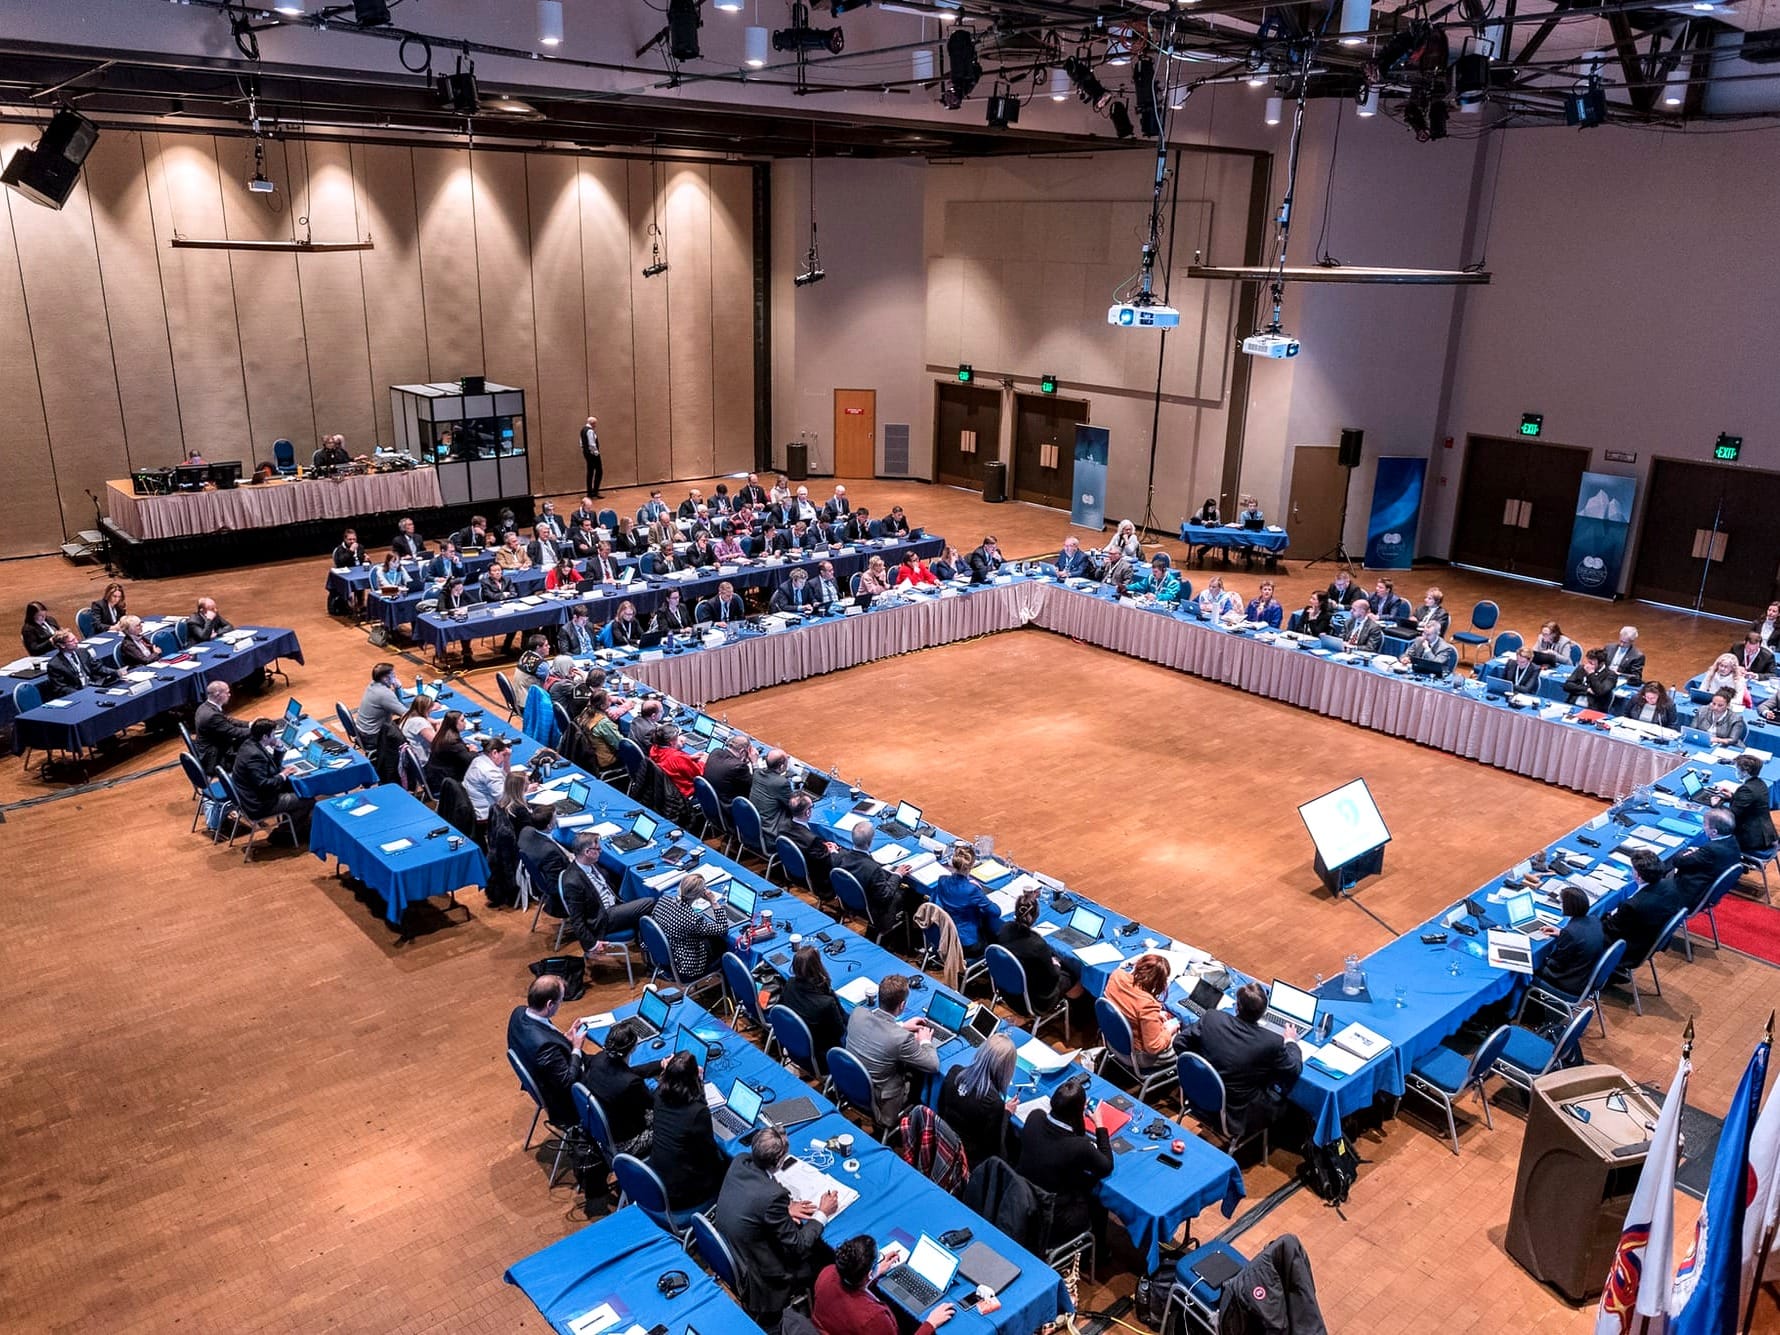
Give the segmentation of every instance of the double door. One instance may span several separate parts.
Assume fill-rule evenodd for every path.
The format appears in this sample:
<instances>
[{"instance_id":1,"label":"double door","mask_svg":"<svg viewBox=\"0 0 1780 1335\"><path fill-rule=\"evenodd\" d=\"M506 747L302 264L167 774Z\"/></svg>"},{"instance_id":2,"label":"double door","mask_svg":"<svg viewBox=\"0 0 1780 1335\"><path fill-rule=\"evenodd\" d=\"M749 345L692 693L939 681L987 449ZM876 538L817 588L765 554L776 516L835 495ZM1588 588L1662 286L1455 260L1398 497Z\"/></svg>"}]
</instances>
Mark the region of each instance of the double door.
<instances>
[{"instance_id":1,"label":"double door","mask_svg":"<svg viewBox=\"0 0 1780 1335\"><path fill-rule=\"evenodd\" d=\"M1694 461L1656 458L1650 473L1631 590L1632 597L1728 616L1756 618L1775 596L1780 560L1780 473Z\"/></svg>"},{"instance_id":2,"label":"double door","mask_svg":"<svg viewBox=\"0 0 1780 1335\"><path fill-rule=\"evenodd\" d=\"M1589 465L1588 450L1522 438L1469 435L1450 557L1453 563L1559 583L1564 577L1581 480Z\"/></svg>"},{"instance_id":3,"label":"double door","mask_svg":"<svg viewBox=\"0 0 1780 1335\"><path fill-rule=\"evenodd\" d=\"M1088 402L1041 395L1015 394L1013 496L1017 500L1069 510L1073 494L1075 428L1088 420Z\"/></svg>"},{"instance_id":4,"label":"double door","mask_svg":"<svg viewBox=\"0 0 1780 1335\"><path fill-rule=\"evenodd\" d=\"M943 382L936 385L935 408L935 482L980 490L983 463L998 459L1002 397L999 390Z\"/></svg>"}]
</instances>

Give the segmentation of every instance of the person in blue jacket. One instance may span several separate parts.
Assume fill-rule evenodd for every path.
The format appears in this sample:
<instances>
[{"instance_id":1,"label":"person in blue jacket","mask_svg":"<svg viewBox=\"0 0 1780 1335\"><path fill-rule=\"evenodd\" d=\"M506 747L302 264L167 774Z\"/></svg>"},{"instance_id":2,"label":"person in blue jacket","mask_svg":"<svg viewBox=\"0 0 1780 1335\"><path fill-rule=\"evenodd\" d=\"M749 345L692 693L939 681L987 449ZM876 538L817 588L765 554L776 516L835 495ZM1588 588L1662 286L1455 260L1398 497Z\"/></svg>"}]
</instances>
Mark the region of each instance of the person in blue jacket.
<instances>
[{"instance_id":1,"label":"person in blue jacket","mask_svg":"<svg viewBox=\"0 0 1780 1335\"><path fill-rule=\"evenodd\" d=\"M933 901L953 919L960 947L967 956L981 956L988 941L993 939L1001 920L1000 912L970 873L977 861L974 852L967 844L954 847L949 863L951 871L939 877L934 887Z\"/></svg>"}]
</instances>

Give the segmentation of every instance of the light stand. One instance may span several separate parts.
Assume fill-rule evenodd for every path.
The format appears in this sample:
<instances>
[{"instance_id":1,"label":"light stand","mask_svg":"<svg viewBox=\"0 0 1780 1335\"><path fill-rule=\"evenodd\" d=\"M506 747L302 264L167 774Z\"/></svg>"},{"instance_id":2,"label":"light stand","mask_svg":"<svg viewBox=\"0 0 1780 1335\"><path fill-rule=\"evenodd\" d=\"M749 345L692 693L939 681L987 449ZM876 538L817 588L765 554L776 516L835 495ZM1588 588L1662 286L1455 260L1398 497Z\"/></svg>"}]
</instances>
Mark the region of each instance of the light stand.
<instances>
[{"instance_id":1,"label":"light stand","mask_svg":"<svg viewBox=\"0 0 1780 1335\"><path fill-rule=\"evenodd\" d=\"M1354 564L1344 545L1345 529L1348 514L1352 475L1355 465L1344 465L1345 471L1340 521L1336 543L1333 547L1306 564L1304 569L1308 570L1318 565L1333 562L1348 566Z\"/></svg>"}]
</instances>

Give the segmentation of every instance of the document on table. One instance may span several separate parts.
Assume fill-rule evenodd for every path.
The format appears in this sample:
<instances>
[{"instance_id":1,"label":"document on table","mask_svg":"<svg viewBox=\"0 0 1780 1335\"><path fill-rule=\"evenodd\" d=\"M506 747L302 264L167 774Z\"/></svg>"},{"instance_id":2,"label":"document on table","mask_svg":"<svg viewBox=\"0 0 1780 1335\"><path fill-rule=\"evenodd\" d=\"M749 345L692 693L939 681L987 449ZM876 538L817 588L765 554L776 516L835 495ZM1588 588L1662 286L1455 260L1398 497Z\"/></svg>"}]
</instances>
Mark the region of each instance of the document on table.
<instances>
[{"instance_id":1,"label":"document on table","mask_svg":"<svg viewBox=\"0 0 1780 1335\"><path fill-rule=\"evenodd\" d=\"M849 812L833 822L833 827L843 833L850 835L857 826L863 824L867 825L871 823L868 818L857 813Z\"/></svg>"},{"instance_id":2,"label":"document on table","mask_svg":"<svg viewBox=\"0 0 1780 1335\"><path fill-rule=\"evenodd\" d=\"M674 867L647 877L644 882L650 889L657 892L678 884L683 878L696 870L704 879L708 889L728 879L729 873L719 868L686 866Z\"/></svg>"},{"instance_id":3,"label":"document on table","mask_svg":"<svg viewBox=\"0 0 1780 1335\"><path fill-rule=\"evenodd\" d=\"M1125 956L1118 946L1110 942L1097 942L1076 952L1078 960L1084 964L1093 965L1121 963Z\"/></svg>"},{"instance_id":4,"label":"document on table","mask_svg":"<svg viewBox=\"0 0 1780 1335\"><path fill-rule=\"evenodd\" d=\"M985 884L997 881L1011 874L1011 868L993 859L986 859L972 868L971 877Z\"/></svg>"},{"instance_id":5,"label":"document on table","mask_svg":"<svg viewBox=\"0 0 1780 1335\"><path fill-rule=\"evenodd\" d=\"M858 1198L858 1192L799 1159L792 1159L773 1176L788 1191L793 1199L817 1203L827 1192L834 1192L837 1198L836 1210L831 1214L817 1210L815 1217L824 1224L836 1217Z\"/></svg>"},{"instance_id":6,"label":"document on table","mask_svg":"<svg viewBox=\"0 0 1780 1335\"><path fill-rule=\"evenodd\" d=\"M614 822L608 821L595 825L592 832L598 835L603 839L612 837L620 833L622 827Z\"/></svg>"},{"instance_id":7,"label":"document on table","mask_svg":"<svg viewBox=\"0 0 1780 1335\"><path fill-rule=\"evenodd\" d=\"M1040 1096L1021 1103L1015 1109L1015 1118L1023 1124L1033 1113L1048 1113L1050 1108L1050 1096Z\"/></svg>"},{"instance_id":8,"label":"document on table","mask_svg":"<svg viewBox=\"0 0 1780 1335\"><path fill-rule=\"evenodd\" d=\"M944 869L934 860L911 869L910 878L923 887L929 889L933 888L942 874Z\"/></svg>"},{"instance_id":9,"label":"document on table","mask_svg":"<svg viewBox=\"0 0 1780 1335\"><path fill-rule=\"evenodd\" d=\"M1331 1042L1320 1047L1313 1048L1299 1040L1305 1062L1338 1077L1344 1077L1358 1072L1366 1063L1366 1059Z\"/></svg>"},{"instance_id":10,"label":"document on table","mask_svg":"<svg viewBox=\"0 0 1780 1335\"><path fill-rule=\"evenodd\" d=\"M882 866L894 865L907 857L910 851L907 847L899 843L892 843L881 848L874 850L871 855L874 861Z\"/></svg>"},{"instance_id":11,"label":"document on table","mask_svg":"<svg viewBox=\"0 0 1780 1335\"><path fill-rule=\"evenodd\" d=\"M1357 1022L1352 1022L1333 1036L1329 1045L1344 1049L1367 1061L1388 1050L1391 1045L1389 1040Z\"/></svg>"},{"instance_id":12,"label":"document on table","mask_svg":"<svg viewBox=\"0 0 1780 1335\"><path fill-rule=\"evenodd\" d=\"M1021 872L1013 881L996 893L1008 895L1016 898L1029 890L1040 890L1040 882L1031 873Z\"/></svg>"},{"instance_id":13,"label":"document on table","mask_svg":"<svg viewBox=\"0 0 1780 1335\"><path fill-rule=\"evenodd\" d=\"M568 816L559 817L556 823L559 827L567 829L577 829L590 824L598 818L594 814L584 812Z\"/></svg>"},{"instance_id":14,"label":"document on table","mask_svg":"<svg viewBox=\"0 0 1780 1335\"><path fill-rule=\"evenodd\" d=\"M362 817L378 810L379 808L375 804L365 803L346 813L351 817L355 818Z\"/></svg>"},{"instance_id":15,"label":"document on table","mask_svg":"<svg viewBox=\"0 0 1780 1335\"><path fill-rule=\"evenodd\" d=\"M1070 1063L1072 1054L1060 1052L1035 1036L1029 1036L1018 1048L1016 1054L1018 1060L1035 1071L1048 1072L1059 1070Z\"/></svg>"},{"instance_id":16,"label":"document on table","mask_svg":"<svg viewBox=\"0 0 1780 1335\"><path fill-rule=\"evenodd\" d=\"M178 670L187 671L193 671L201 668L202 664L188 657L186 658L168 660L169 664Z\"/></svg>"},{"instance_id":17,"label":"document on table","mask_svg":"<svg viewBox=\"0 0 1780 1335\"><path fill-rule=\"evenodd\" d=\"M44 703L43 708L47 708L62 709L71 707L75 702L67 698L59 698Z\"/></svg>"},{"instance_id":18,"label":"document on table","mask_svg":"<svg viewBox=\"0 0 1780 1335\"><path fill-rule=\"evenodd\" d=\"M853 1005L867 1004L875 995L878 984L872 979L861 976L853 979L844 985L835 989L836 996Z\"/></svg>"},{"instance_id":19,"label":"document on table","mask_svg":"<svg viewBox=\"0 0 1780 1335\"><path fill-rule=\"evenodd\" d=\"M1047 937L1061 929L1062 923L1042 922L1035 925L1033 929L1035 933L1043 937Z\"/></svg>"},{"instance_id":20,"label":"document on table","mask_svg":"<svg viewBox=\"0 0 1780 1335\"><path fill-rule=\"evenodd\" d=\"M616 1325L619 1319L618 1315L609 1302L603 1303L578 1317L569 1320L566 1324L571 1335L599 1335Z\"/></svg>"},{"instance_id":21,"label":"document on table","mask_svg":"<svg viewBox=\"0 0 1780 1335\"><path fill-rule=\"evenodd\" d=\"M1010 888L987 891L987 897L1003 914L1011 914L1015 909L1019 896Z\"/></svg>"},{"instance_id":22,"label":"document on table","mask_svg":"<svg viewBox=\"0 0 1780 1335\"><path fill-rule=\"evenodd\" d=\"M413 846L412 840L406 838L402 838L379 845L381 852L393 854L409 848Z\"/></svg>"}]
</instances>

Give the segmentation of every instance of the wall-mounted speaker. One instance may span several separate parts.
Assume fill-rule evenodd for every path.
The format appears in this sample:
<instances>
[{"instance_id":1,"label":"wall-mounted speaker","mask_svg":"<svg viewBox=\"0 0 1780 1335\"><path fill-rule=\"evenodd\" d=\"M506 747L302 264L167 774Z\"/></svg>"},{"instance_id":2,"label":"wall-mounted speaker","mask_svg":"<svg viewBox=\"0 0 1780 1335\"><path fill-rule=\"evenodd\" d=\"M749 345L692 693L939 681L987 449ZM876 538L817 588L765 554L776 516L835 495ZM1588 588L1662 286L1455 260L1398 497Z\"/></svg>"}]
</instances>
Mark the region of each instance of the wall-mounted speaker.
<instances>
[{"instance_id":1,"label":"wall-mounted speaker","mask_svg":"<svg viewBox=\"0 0 1780 1335\"><path fill-rule=\"evenodd\" d=\"M59 210L72 192L85 159L98 137L98 129L90 120L72 110L60 110L52 117L35 148L19 148L0 172L0 183L38 204Z\"/></svg>"},{"instance_id":2,"label":"wall-mounted speaker","mask_svg":"<svg viewBox=\"0 0 1780 1335\"><path fill-rule=\"evenodd\" d=\"M1362 460L1363 430L1358 428L1343 428L1340 433L1338 460L1339 465L1346 468L1358 467Z\"/></svg>"}]
</instances>

